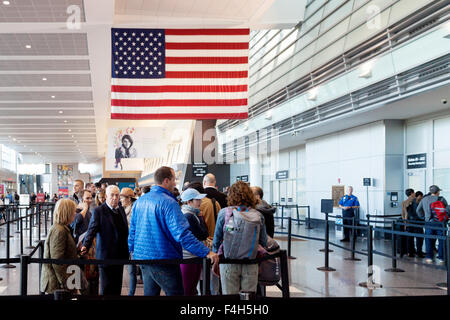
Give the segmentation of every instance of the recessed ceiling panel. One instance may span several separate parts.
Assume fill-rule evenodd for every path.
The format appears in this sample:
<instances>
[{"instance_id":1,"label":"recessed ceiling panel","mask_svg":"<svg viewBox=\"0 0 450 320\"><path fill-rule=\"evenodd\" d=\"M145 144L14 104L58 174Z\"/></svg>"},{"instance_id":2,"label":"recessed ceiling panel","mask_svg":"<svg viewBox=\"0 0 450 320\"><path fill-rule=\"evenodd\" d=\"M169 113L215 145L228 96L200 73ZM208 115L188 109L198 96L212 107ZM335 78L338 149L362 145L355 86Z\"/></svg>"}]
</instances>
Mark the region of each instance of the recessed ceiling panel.
<instances>
[{"instance_id":1,"label":"recessed ceiling panel","mask_svg":"<svg viewBox=\"0 0 450 320\"><path fill-rule=\"evenodd\" d=\"M69 87L73 86L84 87L90 87L91 85L90 74L0 74L0 87Z\"/></svg>"},{"instance_id":2,"label":"recessed ceiling panel","mask_svg":"<svg viewBox=\"0 0 450 320\"><path fill-rule=\"evenodd\" d=\"M83 0L10 0L10 5L5 5L0 3L0 23L13 22L13 23L22 22L66 22L74 14L78 16L81 22L85 22L85 15L84 11Z\"/></svg>"},{"instance_id":3,"label":"recessed ceiling panel","mask_svg":"<svg viewBox=\"0 0 450 320\"><path fill-rule=\"evenodd\" d=\"M70 70L77 71L89 71L89 60L0 60L0 71L66 71Z\"/></svg>"},{"instance_id":4,"label":"recessed ceiling panel","mask_svg":"<svg viewBox=\"0 0 450 320\"><path fill-rule=\"evenodd\" d=\"M49 91L45 92L39 91L41 92L0 92L0 101L56 101L62 101L66 100L73 101L93 101L92 92L88 91L61 92Z\"/></svg>"},{"instance_id":5,"label":"recessed ceiling panel","mask_svg":"<svg viewBox=\"0 0 450 320\"><path fill-rule=\"evenodd\" d=\"M0 33L0 56L15 56L50 55L48 56L59 55L75 56L78 55L88 55L87 40L87 35L83 33L6 33L4 34Z\"/></svg>"},{"instance_id":6,"label":"recessed ceiling panel","mask_svg":"<svg viewBox=\"0 0 450 320\"><path fill-rule=\"evenodd\" d=\"M9 103L0 103L0 111L7 109L14 109L18 108L23 109L49 109L62 110L64 114L66 109L82 110L83 109L93 109L94 107L93 103L88 102L84 103L77 103L55 102L48 102L44 103L40 102L34 103L23 103L11 102Z\"/></svg>"}]
</instances>

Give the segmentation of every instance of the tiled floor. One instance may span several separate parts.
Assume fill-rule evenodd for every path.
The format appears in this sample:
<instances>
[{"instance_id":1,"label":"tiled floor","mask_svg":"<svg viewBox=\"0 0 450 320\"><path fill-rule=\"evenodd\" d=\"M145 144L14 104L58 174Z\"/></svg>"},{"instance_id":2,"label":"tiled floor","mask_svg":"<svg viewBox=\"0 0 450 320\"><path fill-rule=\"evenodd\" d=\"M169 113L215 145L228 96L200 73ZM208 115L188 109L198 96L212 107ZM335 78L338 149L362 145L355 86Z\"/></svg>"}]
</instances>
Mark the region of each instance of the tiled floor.
<instances>
[{"instance_id":1,"label":"tiled floor","mask_svg":"<svg viewBox=\"0 0 450 320\"><path fill-rule=\"evenodd\" d=\"M391 266L391 260L377 255L374 256L375 281L383 286L374 290L369 290L358 285L359 283L367 281L367 256L357 255L362 261L351 261L343 260L351 254L339 248L331 246L330 249L335 250L329 254L329 265L337 270L333 272L323 272L316 269L324 265L324 253L318 251L324 247L324 242L311 240L292 241L292 255L297 258L289 260L291 297L351 297L376 296L445 295L446 291L436 287L437 283L446 282L446 271L442 269L436 269L424 264L422 259L404 257L398 263L398 267L406 271L401 273L391 273L383 271ZM0 268L0 295L19 295L20 275L19 265L17 263L15 269ZM319 238L324 238L323 228L306 229L304 225L298 227L294 224L292 230L293 234ZM38 265L32 264L29 269L28 294L38 294ZM391 241L377 238L374 242L374 249L390 255L391 249ZM12 224L11 257L15 257L20 251L19 233L13 233L17 228ZM128 270L124 267L123 296L128 294ZM267 288L267 296L281 296L280 290L274 286ZM6 242L0 242L0 257L6 257ZM366 239L357 239L357 249L362 250L366 245ZM143 295L142 283L137 285L136 295ZM24 234L24 247L29 245L28 230ZM0 230L1 239L5 240L6 236L5 225ZM335 238L334 229L330 235L330 241L340 243ZM278 240L283 249L287 249L287 242L283 240ZM37 228L33 229L33 244L37 237ZM25 253L30 253L31 249L24 249ZM45 230L42 226L42 236ZM350 243L344 245L350 248Z\"/></svg>"}]
</instances>

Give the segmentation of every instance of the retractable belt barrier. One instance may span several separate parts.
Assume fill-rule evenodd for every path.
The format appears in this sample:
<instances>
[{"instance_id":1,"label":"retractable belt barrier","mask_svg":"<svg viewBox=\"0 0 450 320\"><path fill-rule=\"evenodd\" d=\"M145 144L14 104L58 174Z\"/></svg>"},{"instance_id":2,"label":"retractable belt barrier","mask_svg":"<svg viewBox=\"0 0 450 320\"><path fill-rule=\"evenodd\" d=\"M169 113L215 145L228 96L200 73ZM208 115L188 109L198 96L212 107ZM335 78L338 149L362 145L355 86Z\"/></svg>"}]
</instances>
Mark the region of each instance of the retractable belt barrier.
<instances>
[{"instance_id":1,"label":"retractable belt barrier","mask_svg":"<svg viewBox=\"0 0 450 320\"><path fill-rule=\"evenodd\" d=\"M355 253L367 256L368 272L368 281L359 283L359 285L370 289L381 288L381 284L375 283L373 279L373 255L375 254L392 259L392 268L386 269L385 272L403 272L405 271L397 267L397 260L401 260L396 255L396 236L418 237L428 239L443 240L445 248L445 266L446 267L414 262L409 263L442 270L446 270L447 282L438 285L447 287L447 295L450 295L450 238L447 232L449 227L430 225L423 221L407 221L403 222L397 221L400 215L391 215L379 216L367 215L367 219L357 219L354 217L345 217L338 215L330 215L326 213L325 239L299 235L292 233L290 225L294 219L287 217L275 217L275 219L287 219L289 224L288 232L283 232L275 231L276 234L284 234L288 235L288 256L290 257L292 237L321 241L325 241L325 249L319 250L325 253L325 266L316 269L327 272L336 270L329 266L329 253L334 251L327 249L331 245L351 252L351 257L344 259L347 260L358 261L362 260L355 257ZM352 221L351 225L346 225L342 227L351 229L351 249L329 241L329 236L328 219L329 217ZM373 249L373 232L391 234L392 243L392 255L387 254ZM405 231L399 231L395 230L395 225L401 225L407 227L415 227L442 231L445 235L430 235ZM355 246L356 240L356 230L366 230L367 236L367 253L356 250ZM390 224L390 229L381 228L372 226L371 224ZM362 223L367 223L367 225L355 225L356 220ZM390 220L388 221L372 220L379 219Z\"/></svg>"},{"instance_id":2,"label":"retractable belt barrier","mask_svg":"<svg viewBox=\"0 0 450 320\"><path fill-rule=\"evenodd\" d=\"M10 263L15 263L10 257L10 253L11 223L16 223L17 228L16 232L20 234L19 240L20 244L20 254L16 256L19 257L24 253L24 239L23 234L24 230L29 230L29 244L26 249L36 249L33 245L33 229L37 223L38 233L38 238L36 242L41 241L41 215L44 214L45 218L44 220L45 236L47 236L47 226L49 210L53 216L54 203L44 202L42 203L32 204L28 206L13 204L0 206L5 222L1 223L0 227L6 225L6 259L0 259L0 262L6 263L2 268L15 268L15 266ZM25 224L28 225L28 229L23 227L23 221L25 218ZM22 214L25 210L25 215Z\"/></svg>"},{"instance_id":3,"label":"retractable belt barrier","mask_svg":"<svg viewBox=\"0 0 450 320\"><path fill-rule=\"evenodd\" d=\"M210 278L211 262L209 258L175 259L145 260L134 260L112 259L103 260L91 259L43 259L44 242L42 239L33 252L27 255L21 255L19 259L14 259L20 261L20 296L27 296L28 276L28 266L32 263L39 263L39 284L41 279L42 264L75 265L147 265L163 265L196 264L203 264L203 294L209 296L210 294ZM276 258L280 258L281 284L279 287L281 289L283 298L289 298L290 294L289 283L287 255L285 250L281 250L277 253L254 259L229 259L219 258L219 264L254 264L269 260ZM39 248L39 258L31 258Z\"/></svg>"}]
</instances>

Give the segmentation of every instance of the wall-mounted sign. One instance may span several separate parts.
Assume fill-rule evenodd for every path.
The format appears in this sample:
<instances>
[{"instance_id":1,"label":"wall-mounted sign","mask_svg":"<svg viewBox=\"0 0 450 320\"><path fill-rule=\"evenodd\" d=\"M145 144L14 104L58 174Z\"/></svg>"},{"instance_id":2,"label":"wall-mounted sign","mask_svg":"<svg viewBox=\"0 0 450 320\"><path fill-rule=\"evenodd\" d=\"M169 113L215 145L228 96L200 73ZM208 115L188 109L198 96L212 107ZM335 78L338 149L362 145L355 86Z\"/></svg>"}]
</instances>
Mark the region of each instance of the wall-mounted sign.
<instances>
[{"instance_id":1,"label":"wall-mounted sign","mask_svg":"<svg viewBox=\"0 0 450 320\"><path fill-rule=\"evenodd\" d=\"M426 163L426 153L423 153L421 154L408 155L407 158L407 169L413 169L426 168L427 164Z\"/></svg>"},{"instance_id":2,"label":"wall-mounted sign","mask_svg":"<svg viewBox=\"0 0 450 320\"><path fill-rule=\"evenodd\" d=\"M249 178L248 175L245 175L240 177L241 179L241 181L246 182L248 182Z\"/></svg>"},{"instance_id":3,"label":"wall-mounted sign","mask_svg":"<svg viewBox=\"0 0 450 320\"><path fill-rule=\"evenodd\" d=\"M333 207L339 207L339 203L340 199L344 196L345 192L345 187L341 185L335 185L333 186L332 187L332 193Z\"/></svg>"},{"instance_id":4,"label":"wall-mounted sign","mask_svg":"<svg viewBox=\"0 0 450 320\"><path fill-rule=\"evenodd\" d=\"M192 175L195 177L203 177L206 175L208 166L207 165L206 163L194 163L192 166Z\"/></svg>"},{"instance_id":5,"label":"wall-mounted sign","mask_svg":"<svg viewBox=\"0 0 450 320\"><path fill-rule=\"evenodd\" d=\"M288 179L289 175L289 171L288 170L285 170L281 171L277 171L276 174L276 179Z\"/></svg>"}]
</instances>

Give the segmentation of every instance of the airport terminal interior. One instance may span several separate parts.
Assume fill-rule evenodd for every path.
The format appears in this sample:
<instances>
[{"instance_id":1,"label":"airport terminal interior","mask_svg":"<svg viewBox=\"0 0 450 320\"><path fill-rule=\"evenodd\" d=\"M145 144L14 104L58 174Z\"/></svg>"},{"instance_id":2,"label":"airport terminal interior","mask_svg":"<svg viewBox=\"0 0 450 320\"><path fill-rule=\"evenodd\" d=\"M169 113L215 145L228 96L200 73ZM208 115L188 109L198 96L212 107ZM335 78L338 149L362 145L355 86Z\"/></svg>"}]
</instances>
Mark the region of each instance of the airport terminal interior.
<instances>
[{"instance_id":1,"label":"airport terminal interior","mask_svg":"<svg viewBox=\"0 0 450 320\"><path fill-rule=\"evenodd\" d=\"M62 219L64 198L73 200L84 222L84 239L67 223L71 244L81 256L82 246L95 237L97 255L105 251L102 227L94 226L103 207L115 213L111 200L116 189L121 208L127 208L128 199L136 199L129 211L123 210L136 241L133 254L138 256L138 238L145 229L144 213L158 218L160 207L152 202L162 191L175 205L179 219L176 228L192 223L184 208L196 204L205 190L214 189L226 199L218 213L213 205L221 200L208 195L214 215L211 242L222 232L224 249L231 217L225 214L235 204L237 188L252 195L259 189L256 211L263 217L258 237L272 229L272 237L279 246L275 281L262 283L259 264L258 296L301 298L418 296L447 296L450 277L450 242L446 221L450 212L450 55L450 0L0 0L0 296L43 295L42 281L52 272L36 259L53 259L51 237L57 219ZM135 278L135 296L147 295L145 280L149 269L138 268L138 277L124 266L120 295L128 296ZM221 283L219 293L205 285L205 263L196 283L199 295L224 293L230 288ZM181 236L164 235L181 256ZM100 273L100 293L109 291L103 286L112 274ZM195 215L204 226L206 212L200 206ZM161 167L170 167L171 177L161 180ZM84 189L89 190L90 204L84 207ZM191 191L194 182L200 182L200 191ZM112 239L123 239L120 227ZM194 239L205 250L208 241ZM263 202L268 213L257 210ZM79 268L88 276L86 263ZM111 225L121 224L113 217Z\"/></svg>"}]
</instances>

